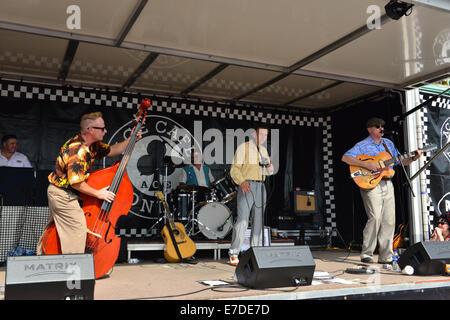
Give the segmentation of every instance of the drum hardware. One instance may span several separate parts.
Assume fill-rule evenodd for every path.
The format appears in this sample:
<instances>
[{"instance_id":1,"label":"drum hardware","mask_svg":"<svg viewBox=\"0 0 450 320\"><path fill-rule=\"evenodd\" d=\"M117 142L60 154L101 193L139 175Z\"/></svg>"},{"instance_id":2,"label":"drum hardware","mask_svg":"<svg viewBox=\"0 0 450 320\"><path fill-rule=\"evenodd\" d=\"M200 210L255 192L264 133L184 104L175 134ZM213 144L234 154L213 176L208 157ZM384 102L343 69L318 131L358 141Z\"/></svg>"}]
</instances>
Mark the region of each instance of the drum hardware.
<instances>
[{"instance_id":1,"label":"drum hardware","mask_svg":"<svg viewBox=\"0 0 450 320\"><path fill-rule=\"evenodd\" d=\"M174 164L171 156L164 156L163 161L162 168L157 168L154 170L154 174L156 173L159 177L161 176L160 171L163 170L164 174L162 175L163 181L160 185L159 190L163 192L165 199L168 199L168 181L169 169L176 168L181 168L184 166L183 159L177 157L173 157L178 159L179 164ZM149 228L149 232L155 228L163 220L165 226L167 222L167 218L164 212L163 206L162 202L158 200L158 205L159 219ZM149 233L147 231L146 237Z\"/></svg>"},{"instance_id":2,"label":"drum hardware","mask_svg":"<svg viewBox=\"0 0 450 320\"><path fill-rule=\"evenodd\" d=\"M169 190L167 190L167 179L169 167L176 167L169 162L170 157L164 157L164 167L163 185L162 189L169 205L172 205L171 212L174 214L175 220L187 222L183 225L189 237L197 236L200 233L209 239L222 239L231 231L233 224L232 214L229 208L225 204L233 199L237 193L235 184L225 172L225 176L211 184L212 188L209 188L201 186L181 184L169 194ZM157 221L150 229L151 230L164 219L166 219L164 214ZM162 204L158 202L160 211L163 214Z\"/></svg>"},{"instance_id":3,"label":"drum hardware","mask_svg":"<svg viewBox=\"0 0 450 320\"><path fill-rule=\"evenodd\" d=\"M213 190L217 193L218 200L222 203L226 203L230 201L235 197L237 193L235 184L234 183L231 178L227 175L224 176L224 177L212 183Z\"/></svg>"}]
</instances>

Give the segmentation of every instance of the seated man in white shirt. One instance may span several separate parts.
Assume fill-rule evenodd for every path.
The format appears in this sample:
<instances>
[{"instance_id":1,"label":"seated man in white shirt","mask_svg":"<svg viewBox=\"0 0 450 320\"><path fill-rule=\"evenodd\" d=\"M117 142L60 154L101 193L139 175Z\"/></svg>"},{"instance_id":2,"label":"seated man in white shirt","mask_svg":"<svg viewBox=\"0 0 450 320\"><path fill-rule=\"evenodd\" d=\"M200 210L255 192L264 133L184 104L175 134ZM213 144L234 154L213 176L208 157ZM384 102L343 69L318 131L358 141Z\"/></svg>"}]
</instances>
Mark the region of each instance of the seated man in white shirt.
<instances>
[{"instance_id":1,"label":"seated man in white shirt","mask_svg":"<svg viewBox=\"0 0 450 320\"><path fill-rule=\"evenodd\" d=\"M214 178L209 167L203 164L202 155L200 151L194 151L192 155L192 164L184 167L183 170L180 184L192 185L205 187L210 188L212 183L214 182Z\"/></svg>"},{"instance_id":2,"label":"seated man in white shirt","mask_svg":"<svg viewBox=\"0 0 450 320\"><path fill-rule=\"evenodd\" d=\"M2 141L2 148L0 154L0 166L15 167L32 168L31 164L26 155L19 152L17 152L18 142L18 138L14 135L11 134L3 136Z\"/></svg>"}]
</instances>

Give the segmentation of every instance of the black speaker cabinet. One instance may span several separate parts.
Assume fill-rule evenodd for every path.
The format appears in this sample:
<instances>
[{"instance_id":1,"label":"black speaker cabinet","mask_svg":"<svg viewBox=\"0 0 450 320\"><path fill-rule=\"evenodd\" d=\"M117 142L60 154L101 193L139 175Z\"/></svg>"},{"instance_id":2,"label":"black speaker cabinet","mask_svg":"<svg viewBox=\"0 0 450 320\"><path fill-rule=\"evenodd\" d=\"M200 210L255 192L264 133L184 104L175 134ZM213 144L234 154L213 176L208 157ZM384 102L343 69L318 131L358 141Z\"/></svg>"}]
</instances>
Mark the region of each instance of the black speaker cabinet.
<instances>
[{"instance_id":1,"label":"black speaker cabinet","mask_svg":"<svg viewBox=\"0 0 450 320\"><path fill-rule=\"evenodd\" d=\"M418 275L438 275L444 273L446 264L450 264L450 241L422 241L424 242L419 242L408 248L401 256L399 260L399 265L402 270L405 266L409 265L414 268L414 273Z\"/></svg>"},{"instance_id":2,"label":"black speaker cabinet","mask_svg":"<svg viewBox=\"0 0 450 320\"><path fill-rule=\"evenodd\" d=\"M94 268L94 260L92 254L69 254L67 255L20 256L7 258L5 289L5 300L63 300L67 299L78 300L94 300L95 275Z\"/></svg>"},{"instance_id":3,"label":"black speaker cabinet","mask_svg":"<svg viewBox=\"0 0 450 320\"><path fill-rule=\"evenodd\" d=\"M236 276L239 283L244 286L252 288L263 288L288 287L302 285L310 285L312 281L315 268L315 263L310 250L308 246L272 246L270 247L253 247L242 253L236 270Z\"/></svg>"},{"instance_id":4,"label":"black speaker cabinet","mask_svg":"<svg viewBox=\"0 0 450 320\"><path fill-rule=\"evenodd\" d=\"M300 215L305 214L318 213L316 200L314 191L303 191L297 190L295 191L294 192L294 205L295 213Z\"/></svg>"}]
</instances>

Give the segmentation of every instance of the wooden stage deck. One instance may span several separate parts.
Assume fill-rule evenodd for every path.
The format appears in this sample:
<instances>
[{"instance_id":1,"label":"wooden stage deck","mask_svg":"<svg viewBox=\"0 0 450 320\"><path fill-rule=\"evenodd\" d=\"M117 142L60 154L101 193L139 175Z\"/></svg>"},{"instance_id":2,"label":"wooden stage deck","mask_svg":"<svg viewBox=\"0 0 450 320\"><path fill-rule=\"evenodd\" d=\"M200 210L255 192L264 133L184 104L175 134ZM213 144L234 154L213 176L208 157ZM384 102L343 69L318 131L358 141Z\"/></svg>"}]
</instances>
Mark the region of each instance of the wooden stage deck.
<instances>
[{"instance_id":1,"label":"wooden stage deck","mask_svg":"<svg viewBox=\"0 0 450 320\"><path fill-rule=\"evenodd\" d=\"M349 268L354 268L361 264L358 252L351 252L335 249L311 250L316 266L315 271L317 276L312 285L297 287L274 288L263 290L246 288L238 284L234 276L235 267L228 265L228 257L211 256L208 252L199 253L197 264L181 263L162 263L162 251L155 251L146 257L141 254L139 263L135 264L121 263L116 264L110 276L95 281L94 300L198 300L265 300L341 299L398 299L405 297L412 299L450 299L450 277L441 275L427 276L407 275L384 269L382 265L374 263L370 266L380 269L378 273L372 274L352 274L345 272ZM6 265L0 268L0 299L4 299ZM227 281L228 285L214 287L203 284L202 281L217 281Z\"/></svg>"}]
</instances>

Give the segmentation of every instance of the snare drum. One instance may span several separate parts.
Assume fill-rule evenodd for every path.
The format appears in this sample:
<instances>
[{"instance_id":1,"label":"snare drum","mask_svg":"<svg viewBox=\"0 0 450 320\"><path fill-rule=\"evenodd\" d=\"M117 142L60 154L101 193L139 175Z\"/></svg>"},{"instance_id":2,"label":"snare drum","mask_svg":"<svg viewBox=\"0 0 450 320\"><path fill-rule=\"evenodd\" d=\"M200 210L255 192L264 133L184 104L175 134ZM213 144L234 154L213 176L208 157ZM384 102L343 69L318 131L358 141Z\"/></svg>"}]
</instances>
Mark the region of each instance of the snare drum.
<instances>
[{"instance_id":1,"label":"snare drum","mask_svg":"<svg viewBox=\"0 0 450 320\"><path fill-rule=\"evenodd\" d=\"M233 199L236 195L236 186L232 180L229 176L226 176L212 183L213 188L216 192L219 201L223 203L226 203Z\"/></svg>"},{"instance_id":2,"label":"snare drum","mask_svg":"<svg viewBox=\"0 0 450 320\"><path fill-rule=\"evenodd\" d=\"M219 202L210 202L202 207L198 212L197 219L198 223L198 227L202 234L206 236L209 239L222 239L229 233L232 228L232 223L233 217L228 207L223 204Z\"/></svg>"}]
</instances>

